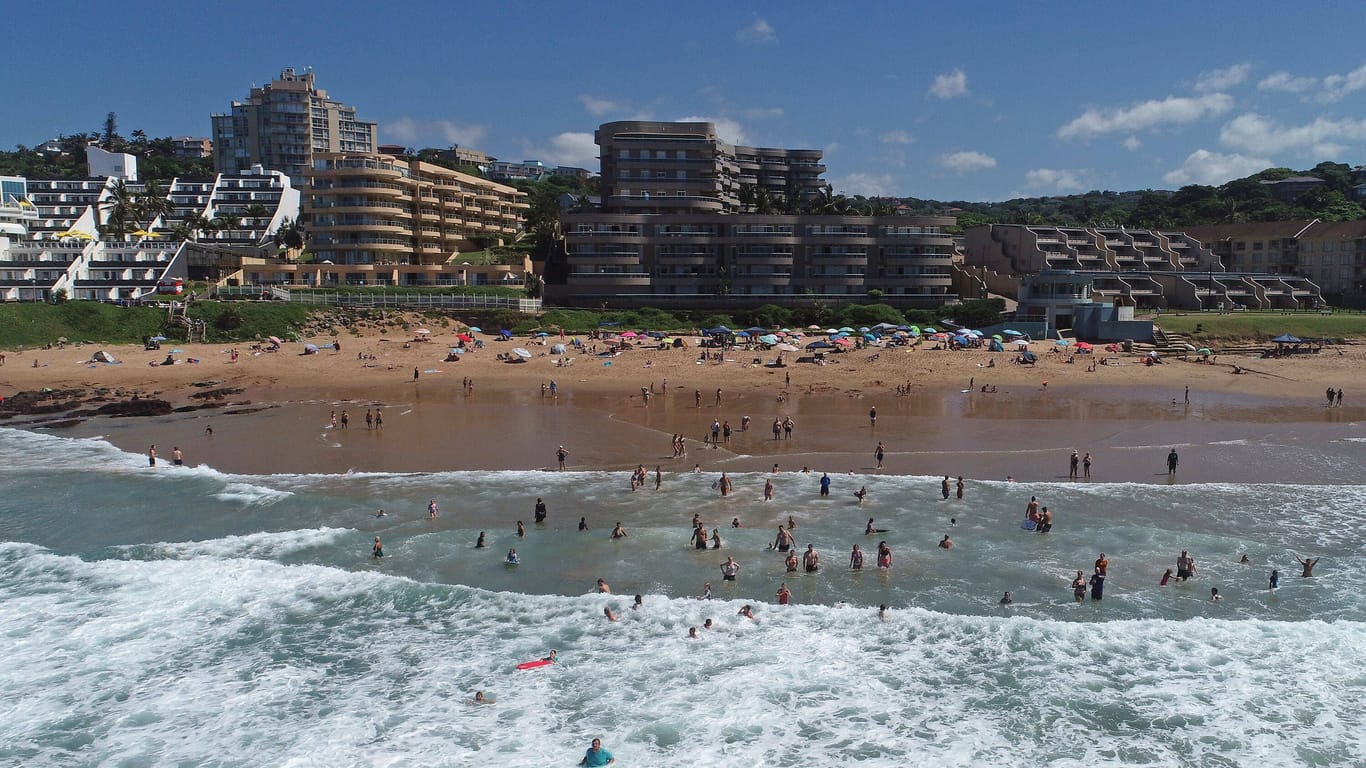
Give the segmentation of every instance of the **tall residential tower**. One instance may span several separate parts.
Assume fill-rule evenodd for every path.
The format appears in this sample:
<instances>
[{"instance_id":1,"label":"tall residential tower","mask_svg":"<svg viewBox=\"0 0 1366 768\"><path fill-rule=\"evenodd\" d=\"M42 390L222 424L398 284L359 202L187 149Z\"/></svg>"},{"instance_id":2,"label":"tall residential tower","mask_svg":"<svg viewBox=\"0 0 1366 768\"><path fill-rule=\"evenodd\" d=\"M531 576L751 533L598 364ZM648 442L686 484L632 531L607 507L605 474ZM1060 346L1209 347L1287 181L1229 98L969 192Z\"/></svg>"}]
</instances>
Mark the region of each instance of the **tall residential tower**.
<instances>
[{"instance_id":1,"label":"tall residential tower","mask_svg":"<svg viewBox=\"0 0 1366 768\"><path fill-rule=\"evenodd\" d=\"M230 113L212 115L213 138L212 144L215 167L221 173L240 173L256 165L286 173L296 186L302 187L315 153L374 152L376 145L376 123L357 119L355 108L329 98L326 92L315 87L315 76L311 70L299 74L292 68L285 68L277 79L262 87L253 87L246 101L233 101Z\"/></svg>"}]
</instances>

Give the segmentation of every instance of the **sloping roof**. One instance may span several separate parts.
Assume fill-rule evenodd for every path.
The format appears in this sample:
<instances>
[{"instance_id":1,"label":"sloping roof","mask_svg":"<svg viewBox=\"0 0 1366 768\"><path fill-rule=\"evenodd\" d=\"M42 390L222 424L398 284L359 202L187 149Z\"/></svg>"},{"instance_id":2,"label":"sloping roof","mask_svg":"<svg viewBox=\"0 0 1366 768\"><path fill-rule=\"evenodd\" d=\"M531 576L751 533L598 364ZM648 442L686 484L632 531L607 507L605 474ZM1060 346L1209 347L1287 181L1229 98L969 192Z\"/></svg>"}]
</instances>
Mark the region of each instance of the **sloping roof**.
<instances>
[{"instance_id":1,"label":"sloping roof","mask_svg":"<svg viewBox=\"0 0 1366 768\"><path fill-rule=\"evenodd\" d=\"M1343 222L1317 222L1310 229L1300 237L1307 239L1356 239L1366 237L1366 221L1347 221Z\"/></svg>"},{"instance_id":2,"label":"sloping roof","mask_svg":"<svg viewBox=\"0 0 1366 768\"><path fill-rule=\"evenodd\" d=\"M1196 226L1187 228L1186 233L1203 244L1225 240L1280 239L1300 237L1306 229L1315 224L1317 220L1292 220L1272 222L1252 222L1229 224Z\"/></svg>"},{"instance_id":3,"label":"sloping roof","mask_svg":"<svg viewBox=\"0 0 1366 768\"><path fill-rule=\"evenodd\" d=\"M1260 183L1266 185L1273 185L1287 183L1326 183L1324 180L1313 176L1292 176L1284 179L1276 180L1261 180Z\"/></svg>"}]
</instances>

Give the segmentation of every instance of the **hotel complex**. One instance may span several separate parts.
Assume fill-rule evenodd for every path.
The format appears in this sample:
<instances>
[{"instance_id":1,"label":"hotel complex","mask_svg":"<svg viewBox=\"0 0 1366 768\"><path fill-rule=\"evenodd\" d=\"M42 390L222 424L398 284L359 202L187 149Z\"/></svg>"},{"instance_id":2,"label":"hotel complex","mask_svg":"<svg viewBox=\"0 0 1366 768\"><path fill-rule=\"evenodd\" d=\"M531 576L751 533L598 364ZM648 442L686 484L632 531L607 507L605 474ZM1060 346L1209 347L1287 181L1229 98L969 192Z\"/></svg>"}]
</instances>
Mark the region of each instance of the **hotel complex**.
<instances>
[{"instance_id":1,"label":"hotel complex","mask_svg":"<svg viewBox=\"0 0 1366 768\"><path fill-rule=\"evenodd\" d=\"M374 154L336 153L314 155L304 207L304 219L310 238L308 263L267 260L243 260L243 280L249 284L365 285L522 285L531 269L529 261L508 265L473 265L459 261L460 254L507 242L521 230L527 205L524 194L510 187L427 163Z\"/></svg>"},{"instance_id":2,"label":"hotel complex","mask_svg":"<svg viewBox=\"0 0 1366 768\"><path fill-rule=\"evenodd\" d=\"M952 291L953 238L944 230L956 220L946 216L872 216L752 213L753 200L766 196L778 208L798 208L817 198L825 187L821 151L732 146L718 138L712 123L632 122L605 123L595 134L601 157L601 209L569 211L561 217L566 241L567 274L563 285L547 285L547 296L568 304L596 305L609 300L614 305L741 303L807 303L829 299L847 301L879 290L883 300L901 306L936 307L957 298Z\"/></svg>"}]
</instances>

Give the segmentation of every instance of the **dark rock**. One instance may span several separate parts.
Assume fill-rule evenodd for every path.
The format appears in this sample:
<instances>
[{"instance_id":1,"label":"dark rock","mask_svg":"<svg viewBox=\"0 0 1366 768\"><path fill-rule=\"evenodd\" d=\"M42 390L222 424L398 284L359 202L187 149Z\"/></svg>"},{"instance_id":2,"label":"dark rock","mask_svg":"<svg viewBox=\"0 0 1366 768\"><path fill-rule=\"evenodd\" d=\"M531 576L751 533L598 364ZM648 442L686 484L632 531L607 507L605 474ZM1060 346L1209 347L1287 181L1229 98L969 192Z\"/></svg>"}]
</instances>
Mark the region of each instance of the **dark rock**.
<instances>
[{"instance_id":1,"label":"dark rock","mask_svg":"<svg viewBox=\"0 0 1366 768\"><path fill-rule=\"evenodd\" d=\"M144 398L135 400L107 403L96 409L96 414L117 417L154 416L166 415L172 413L172 406L168 401L157 399Z\"/></svg>"},{"instance_id":2,"label":"dark rock","mask_svg":"<svg viewBox=\"0 0 1366 768\"><path fill-rule=\"evenodd\" d=\"M201 392L197 392L190 395L191 399L222 399L229 395L241 394L245 389L238 387L223 387L216 389L208 390Z\"/></svg>"}]
</instances>

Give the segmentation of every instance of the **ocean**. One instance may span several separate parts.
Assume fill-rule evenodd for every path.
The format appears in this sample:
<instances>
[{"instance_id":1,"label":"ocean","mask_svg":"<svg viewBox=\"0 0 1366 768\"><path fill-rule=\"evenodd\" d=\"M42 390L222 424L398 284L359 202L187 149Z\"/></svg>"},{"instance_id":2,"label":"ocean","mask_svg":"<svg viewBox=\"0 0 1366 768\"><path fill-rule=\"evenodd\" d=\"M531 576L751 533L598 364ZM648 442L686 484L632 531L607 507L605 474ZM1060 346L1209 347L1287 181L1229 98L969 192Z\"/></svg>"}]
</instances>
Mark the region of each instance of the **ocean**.
<instances>
[{"instance_id":1,"label":"ocean","mask_svg":"<svg viewBox=\"0 0 1366 768\"><path fill-rule=\"evenodd\" d=\"M737 473L730 498L712 489L718 474L665 473L662 490L630 491L628 473L513 471L234 475L205 466L148 468L146 459L99 441L0 428L0 610L6 662L0 670L0 764L31 766L534 766L575 764L595 736L625 765L796 766L1358 766L1366 763L1366 566L1366 485L968 482L965 500L941 500L938 477L836 474L830 498L818 497L818 474ZM813 543L825 566L818 574L788 573L768 544L790 515L799 549ZM1103 601L1074 602L1068 582L1104 552L1110 563ZM1018 527L1030 495L1055 512L1054 530L1038 535ZM722 533L724 549L696 551L687 542L694 514ZM1195 558L1199 574L1187 583L1157 586L1183 548ZM558 649L559 664L522 672L514 666ZM737 582L722 582L718 566L730 554L742 565ZM884 539L893 551L892 569L874 567L876 545ZM1322 559L1313 578L1302 578L1295 554ZM846 567L855 542L867 552L863 572ZM546 525L531 522L538 496L549 505ZM783 582L792 590L792 605L774 604ZM775 500L761 499L765 478L775 482ZM374 536L382 537L385 557L370 557ZM1266 589L1271 569L1280 569L1280 589ZM852 492L865 484L870 498L860 507ZM436 521L426 518L430 498L442 508ZM886 533L863 535L869 517ZM476 690L497 703L471 705ZM608 539L618 521L629 537ZM522 564L502 563L513 546ZM600 577L614 594L594 593ZM714 599L696 599L710 581Z\"/></svg>"}]
</instances>

